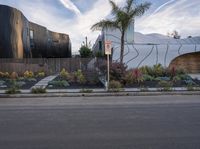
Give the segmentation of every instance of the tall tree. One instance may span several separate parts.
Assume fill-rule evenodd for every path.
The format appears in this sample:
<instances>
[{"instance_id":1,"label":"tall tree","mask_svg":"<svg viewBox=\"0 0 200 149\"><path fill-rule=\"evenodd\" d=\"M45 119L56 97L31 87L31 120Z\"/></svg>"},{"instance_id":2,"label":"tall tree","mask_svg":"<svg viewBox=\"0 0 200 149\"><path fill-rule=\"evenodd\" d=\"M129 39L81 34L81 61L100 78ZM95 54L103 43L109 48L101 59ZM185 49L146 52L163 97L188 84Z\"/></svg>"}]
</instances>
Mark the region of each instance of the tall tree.
<instances>
[{"instance_id":1,"label":"tall tree","mask_svg":"<svg viewBox=\"0 0 200 149\"><path fill-rule=\"evenodd\" d=\"M109 0L112 10L111 12L114 17L112 18L114 19L109 19L101 20L101 21L94 24L91 28L94 32L94 30L111 29L116 29L120 30L121 34L121 41L120 62L122 65L123 61L124 51L125 38L125 34L129 26L132 22L136 16L142 16L145 12L145 11L149 9L151 5L151 3L147 2L142 3L138 5L134 4L134 0L126 0L126 5L123 7L118 6L113 0Z\"/></svg>"}]
</instances>

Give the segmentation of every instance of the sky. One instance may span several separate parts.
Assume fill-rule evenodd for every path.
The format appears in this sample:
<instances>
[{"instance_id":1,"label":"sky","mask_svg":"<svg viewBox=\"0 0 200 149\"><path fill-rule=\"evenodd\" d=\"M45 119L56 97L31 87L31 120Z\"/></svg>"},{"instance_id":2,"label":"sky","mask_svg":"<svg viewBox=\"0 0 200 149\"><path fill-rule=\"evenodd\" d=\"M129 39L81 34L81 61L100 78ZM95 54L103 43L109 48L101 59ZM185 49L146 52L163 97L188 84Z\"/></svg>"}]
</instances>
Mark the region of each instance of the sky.
<instances>
[{"instance_id":1,"label":"sky","mask_svg":"<svg viewBox=\"0 0 200 149\"><path fill-rule=\"evenodd\" d=\"M42 25L53 31L69 34L72 43L72 47L73 53L77 52L85 38L87 36L89 41L93 44L100 33L99 31L92 32L90 28L93 24L101 20L109 17L110 12L111 8L109 4L108 0L0 0L0 4L8 5L16 8L23 12L27 19L32 22ZM145 0L152 3L151 7L142 17L136 18L135 31L140 32L144 34L154 33L158 33L166 35L168 31L169 33L176 29L182 37L193 36L200 36L200 0ZM119 5L123 6L126 0L113 0ZM143 0L136 0L137 4L145 1Z\"/></svg>"}]
</instances>

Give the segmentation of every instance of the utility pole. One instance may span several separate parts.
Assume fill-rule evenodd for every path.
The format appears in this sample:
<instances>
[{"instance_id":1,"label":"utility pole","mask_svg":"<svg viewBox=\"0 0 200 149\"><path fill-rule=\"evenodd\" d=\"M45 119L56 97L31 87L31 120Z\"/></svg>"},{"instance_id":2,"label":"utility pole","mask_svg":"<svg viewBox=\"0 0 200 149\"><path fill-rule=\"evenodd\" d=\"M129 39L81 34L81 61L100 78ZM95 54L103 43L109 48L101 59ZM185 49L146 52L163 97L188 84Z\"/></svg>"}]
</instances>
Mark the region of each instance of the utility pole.
<instances>
[{"instance_id":1,"label":"utility pole","mask_svg":"<svg viewBox=\"0 0 200 149\"><path fill-rule=\"evenodd\" d=\"M88 47L88 40L87 36L85 37L86 43L86 47Z\"/></svg>"}]
</instances>

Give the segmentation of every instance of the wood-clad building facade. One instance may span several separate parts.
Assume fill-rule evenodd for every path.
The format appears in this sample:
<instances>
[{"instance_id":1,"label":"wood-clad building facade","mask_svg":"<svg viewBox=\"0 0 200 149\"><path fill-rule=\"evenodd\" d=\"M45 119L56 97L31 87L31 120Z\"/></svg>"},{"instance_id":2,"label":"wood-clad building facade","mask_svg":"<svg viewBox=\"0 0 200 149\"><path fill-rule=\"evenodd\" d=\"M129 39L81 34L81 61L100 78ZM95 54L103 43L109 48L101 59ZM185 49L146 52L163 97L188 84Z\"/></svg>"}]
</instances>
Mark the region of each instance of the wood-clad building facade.
<instances>
[{"instance_id":1,"label":"wood-clad building facade","mask_svg":"<svg viewBox=\"0 0 200 149\"><path fill-rule=\"evenodd\" d=\"M0 58L15 58L19 59L26 58L66 58L71 57L71 42L69 36L70 35L65 34L57 33L50 31L45 27L39 25L28 21L26 17L22 14L22 12L14 8L8 6L2 5L0 5Z\"/></svg>"}]
</instances>

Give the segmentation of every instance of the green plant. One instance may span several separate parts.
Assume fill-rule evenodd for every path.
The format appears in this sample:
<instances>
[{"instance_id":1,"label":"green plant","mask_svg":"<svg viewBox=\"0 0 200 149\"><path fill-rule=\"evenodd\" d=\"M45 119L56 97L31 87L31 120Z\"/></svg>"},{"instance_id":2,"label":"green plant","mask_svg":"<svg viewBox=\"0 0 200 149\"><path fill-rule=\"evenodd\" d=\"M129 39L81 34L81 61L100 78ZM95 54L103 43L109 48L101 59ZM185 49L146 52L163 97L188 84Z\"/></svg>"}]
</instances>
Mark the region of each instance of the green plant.
<instances>
[{"instance_id":1,"label":"green plant","mask_svg":"<svg viewBox=\"0 0 200 149\"><path fill-rule=\"evenodd\" d=\"M4 80L0 80L0 86L4 85L5 81Z\"/></svg>"},{"instance_id":2,"label":"green plant","mask_svg":"<svg viewBox=\"0 0 200 149\"><path fill-rule=\"evenodd\" d=\"M143 76L143 80L146 81L154 81L155 79L155 78L147 74L144 74Z\"/></svg>"},{"instance_id":3,"label":"green plant","mask_svg":"<svg viewBox=\"0 0 200 149\"><path fill-rule=\"evenodd\" d=\"M25 71L24 74L24 78L33 78L34 77L34 73L31 71Z\"/></svg>"},{"instance_id":4,"label":"green plant","mask_svg":"<svg viewBox=\"0 0 200 149\"><path fill-rule=\"evenodd\" d=\"M172 79L172 80L175 84L177 81L181 81L181 78L178 74L176 77L175 75Z\"/></svg>"},{"instance_id":5,"label":"green plant","mask_svg":"<svg viewBox=\"0 0 200 149\"><path fill-rule=\"evenodd\" d=\"M70 86L68 82L65 80L60 80L56 81L52 81L47 84L50 85L57 87L66 87Z\"/></svg>"},{"instance_id":6,"label":"green plant","mask_svg":"<svg viewBox=\"0 0 200 149\"><path fill-rule=\"evenodd\" d=\"M18 74L16 72L12 72L10 76L11 79L14 80L18 79Z\"/></svg>"},{"instance_id":7,"label":"green plant","mask_svg":"<svg viewBox=\"0 0 200 149\"><path fill-rule=\"evenodd\" d=\"M151 74L155 77L161 77L165 76L166 72L166 69L160 64L156 64L158 65L154 65L152 69L152 73L154 74Z\"/></svg>"},{"instance_id":8,"label":"green plant","mask_svg":"<svg viewBox=\"0 0 200 149\"><path fill-rule=\"evenodd\" d=\"M45 72L38 72L37 75L37 77L42 77L40 78L45 77Z\"/></svg>"},{"instance_id":9,"label":"green plant","mask_svg":"<svg viewBox=\"0 0 200 149\"><path fill-rule=\"evenodd\" d=\"M65 68L63 68L60 73L60 77L63 79L67 79L67 81L70 77L70 73L69 75L68 70L67 72Z\"/></svg>"},{"instance_id":10,"label":"green plant","mask_svg":"<svg viewBox=\"0 0 200 149\"><path fill-rule=\"evenodd\" d=\"M138 69L140 70L142 74L146 75L153 76L153 71L151 67L147 66L143 66Z\"/></svg>"},{"instance_id":11,"label":"green plant","mask_svg":"<svg viewBox=\"0 0 200 149\"><path fill-rule=\"evenodd\" d=\"M144 81L143 78L142 74L139 69L135 69L127 71L124 79L126 84L140 83Z\"/></svg>"},{"instance_id":12,"label":"green plant","mask_svg":"<svg viewBox=\"0 0 200 149\"><path fill-rule=\"evenodd\" d=\"M4 72L0 72L0 78L10 78L10 76L8 72L2 73Z\"/></svg>"},{"instance_id":13,"label":"green plant","mask_svg":"<svg viewBox=\"0 0 200 149\"><path fill-rule=\"evenodd\" d=\"M86 80L84 75L80 69L78 70L74 73L76 81L81 84L87 83L86 82Z\"/></svg>"},{"instance_id":14,"label":"green plant","mask_svg":"<svg viewBox=\"0 0 200 149\"><path fill-rule=\"evenodd\" d=\"M16 81L16 85L20 88L26 84L24 81Z\"/></svg>"},{"instance_id":15,"label":"green plant","mask_svg":"<svg viewBox=\"0 0 200 149\"><path fill-rule=\"evenodd\" d=\"M31 93L36 94L41 94L46 93L46 88L40 87L36 88L32 88L31 90Z\"/></svg>"},{"instance_id":16,"label":"green plant","mask_svg":"<svg viewBox=\"0 0 200 149\"><path fill-rule=\"evenodd\" d=\"M11 86L8 90L7 89L5 93L8 94L16 94L21 92L19 89L19 87L15 80L12 80L11 82Z\"/></svg>"},{"instance_id":17,"label":"green plant","mask_svg":"<svg viewBox=\"0 0 200 149\"><path fill-rule=\"evenodd\" d=\"M146 66L140 67L139 70L140 70L142 74L147 75L148 75L154 78L161 77L165 77L167 74L167 69L164 68L161 64L157 64L157 65L152 66L154 67Z\"/></svg>"},{"instance_id":18,"label":"green plant","mask_svg":"<svg viewBox=\"0 0 200 149\"><path fill-rule=\"evenodd\" d=\"M79 50L81 58L88 58L92 57L92 50L88 47L84 45L82 46L81 46L80 50Z\"/></svg>"},{"instance_id":19,"label":"green plant","mask_svg":"<svg viewBox=\"0 0 200 149\"><path fill-rule=\"evenodd\" d=\"M91 28L93 30L112 29L116 29L120 31L121 35L121 40L120 46L121 44L120 53L120 63L123 64L124 50L125 38L125 34L128 28L132 23L135 17L140 16L144 14L146 10L148 10L151 4L147 2L143 3L139 5L134 4L134 0L126 0L126 5L123 7L118 6L114 1L110 0L109 1L111 5L112 9L112 11L113 19L102 20L94 24ZM131 6L135 5L134 6L134 7Z\"/></svg>"},{"instance_id":20,"label":"green plant","mask_svg":"<svg viewBox=\"0 0 200 149\"><path fill-rule=\"evenodd\" d=\"M26 78L27 81L32 82L37 82L37 79L33 78Z\"/></svg>"},{"instance_id":21,"label":"green plant","mask_svg":"<svg viewBox=\"0 0 200 149\"><path fill-rule=\"evenodd\" d=\"M172 89L173 84L171 82L167 81L160 81L158 84L160 88L161 86L161 90L164 91L171 91Z\"/></svg>"},{"instance_id":22,"label":"green plant","mask_svg":"<svg viewBox=\"0 0 200 149\"><path fill-rule=\"evenodd\" d=\"M118 92L122 90L122 86L120 82L118 81L112 80L111 82L110 80L109 87L109 91L116 92Z\"/></svg>"},{"instance_id":23,"label":"green plant","mask_svg":"<svg viewBox=\"0 0 200 149\"><path fill-rule=\"evenodd\" d=\"M154 79L157 81L170 81L170 77L158 77Z\"/></svg>"},{"instance_id":24,"label":"green plant","mask_svg":"<svg viewBox=\"0 0 200 149\"><path fill-rule=\"evenodd\" d=\"M186 84L188 85L186 86L188 91L194 91L195 89L193 84L192 83L188 83L190 84Z\"/></svg>"},{"instance_id":25,"label":"green plant","mask_svg":"<svg viewBox=\"0 0 200 149\"><path fill-rule=\"evenodd\" d=\"M110 69L110 79L113 80L119 80L123 81L124 77L125 77L126 73L127 66L124 64L122 64L118 62L113 62L112 64L111 62Z\"/></svg>"}]
</instances>

